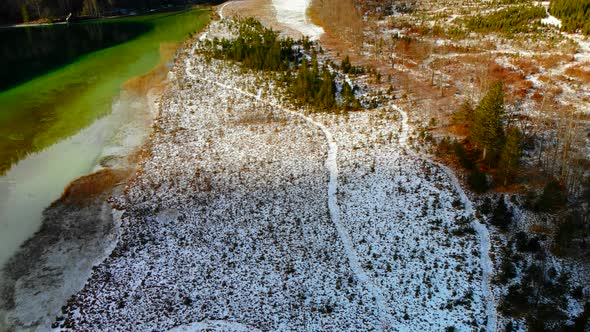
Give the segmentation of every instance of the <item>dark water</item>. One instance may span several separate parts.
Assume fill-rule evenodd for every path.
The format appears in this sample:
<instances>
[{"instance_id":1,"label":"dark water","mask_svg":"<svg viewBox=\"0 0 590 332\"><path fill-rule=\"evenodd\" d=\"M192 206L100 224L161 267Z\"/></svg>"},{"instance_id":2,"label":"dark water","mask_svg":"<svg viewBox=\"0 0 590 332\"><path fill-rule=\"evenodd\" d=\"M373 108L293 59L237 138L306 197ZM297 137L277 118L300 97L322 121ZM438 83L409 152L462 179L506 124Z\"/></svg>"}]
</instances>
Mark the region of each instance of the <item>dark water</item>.
<instances>
[{"instance_id":1,"label":"dark water","mask_svg":"<svg viewBox=\"0 0 590 332\"><path fill-rule=\"evenodd\" d=\"M154 25L144 22L115 22L111 23L92 23L19 28L0 29L0 60L4 67L0 72L0 91L5 90L18 84L27 81L52 70L71 63L81 56L91 52L116 45L130 40L150 31Z\"/></svg>"}]
</instances>

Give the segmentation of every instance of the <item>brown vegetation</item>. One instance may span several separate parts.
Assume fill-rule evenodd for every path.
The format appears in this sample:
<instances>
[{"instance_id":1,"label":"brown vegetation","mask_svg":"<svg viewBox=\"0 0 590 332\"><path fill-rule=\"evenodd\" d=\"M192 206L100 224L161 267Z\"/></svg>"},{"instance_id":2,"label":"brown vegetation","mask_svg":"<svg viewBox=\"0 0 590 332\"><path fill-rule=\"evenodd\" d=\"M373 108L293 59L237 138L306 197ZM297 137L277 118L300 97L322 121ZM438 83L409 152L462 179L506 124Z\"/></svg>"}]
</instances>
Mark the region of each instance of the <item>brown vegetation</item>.
<instances>
[{"instance_id":1,"label":"brown vegetation","mask_svg":"<svg viewBox=\"0 0 590 332\"><path fill-rule=\"evenodd\" d=\"M111 190L118 184L122 182L130 176L131 172L128 170L122 170L104 169L97 172L82 177L76 180L67 186L59 200L58 200L53 204L63 204L81 206L93 201L91 200L103 194L110 194Z\"/></svg>"},{"instance_id":2,"label":"brown vegetation","mask_svg":"<svg viewBox=\"0 0 590 332\"><path fill-rule=\"evenodd\" d=\"M523 71L523 75L527 76L539 73L540 72L540 68L534 60L532 59L527 58L523 57L519 57L511 60L511 64Z\"/></svg>"},{"instance_id":3,"label":"brown vegetation","mask_svg":"<svg viewBox=\"0 0 590 332\"><path fill-rule=\"evenodd\" d=\"M590 84L590 70L589 70L585 68L590 68L590 62L586 62L568 68L565 70L565 74L572 77L576 78L580 80L586 84Z\"/></svg>"}]
</instances>

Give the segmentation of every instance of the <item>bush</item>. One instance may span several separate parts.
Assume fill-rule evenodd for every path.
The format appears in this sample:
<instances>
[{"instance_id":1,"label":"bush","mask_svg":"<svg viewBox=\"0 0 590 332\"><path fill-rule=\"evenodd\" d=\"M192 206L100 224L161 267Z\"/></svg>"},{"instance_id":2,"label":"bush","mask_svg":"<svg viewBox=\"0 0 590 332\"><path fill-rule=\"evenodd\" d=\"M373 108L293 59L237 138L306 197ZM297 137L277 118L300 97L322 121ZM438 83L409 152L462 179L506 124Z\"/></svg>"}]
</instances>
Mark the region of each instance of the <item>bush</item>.
<instances>
[{"instance_id":1,"label":"bush","mask_svg":"<svg viewBox=\"0 0 590 332\"><path fill-rule=\"evenodd\" d=\"M511 223L512 223L512 219L513 215L506 205L503 195L499 200L493 212L490 222L494 225L504 230L506 230Z\"/></svg>"},{"instance_id":2,"label":"bush","mask_svg":"<svg viewBox=\"0 0 590 332\"><path fill-rule=\"evenodd\" d=\"M532 253L540 251L541 247L540 242L538 237L534 237L529 239L528 235L525 232L521 231L515 235L516 245L517 250L521 252L532 252Z\"/></svg>"},{"instance_id":3,"label":"bush","mask_svg":"<svg viewBox=\"0 0 590 332\"><path fill-rule=\"evenodd\" d=\"M553 212L559 209L564 205L566 200L565 198L564 189L561 184L557 180L553 180L546 185L542 193L539 197L535 204L535 210L541 212Z\"/></svg>"},{"instance_id":4,"label":"bush","mask_svg":"<svg viewBox=\"0 0 590 332\"><path fill-rule=\"evenodd\" d=\"M590 225L586 222L582 211L571 211L559 222L555 238L554 247L555 251L558 255L576 257L582 257L590 255L590 246L585 239L590 238Z\"/></svg>"},{"instance_id":5,"label":"bush","mask_svg":"<svg viewBox=\"0 0 590 332\"><path fill-rule=\"evenodd\" d=\"M488 214L491 212L492 212L492 202L490 198L489 197L485 197L482 204L480 205L479 209L480 213L487 215Z\"/></svg>"},{"instance_id":6,"label":"bush","mask_svg":"<svg viewBox=\"0 0 590 332\"><path fill-rule=\"evenodd\" d=\"M507 259L503 259L502 265L500 270L499 279L502 284L506 284L517 276L517 272L515 264Z\"/></svg>"}]
</instances>

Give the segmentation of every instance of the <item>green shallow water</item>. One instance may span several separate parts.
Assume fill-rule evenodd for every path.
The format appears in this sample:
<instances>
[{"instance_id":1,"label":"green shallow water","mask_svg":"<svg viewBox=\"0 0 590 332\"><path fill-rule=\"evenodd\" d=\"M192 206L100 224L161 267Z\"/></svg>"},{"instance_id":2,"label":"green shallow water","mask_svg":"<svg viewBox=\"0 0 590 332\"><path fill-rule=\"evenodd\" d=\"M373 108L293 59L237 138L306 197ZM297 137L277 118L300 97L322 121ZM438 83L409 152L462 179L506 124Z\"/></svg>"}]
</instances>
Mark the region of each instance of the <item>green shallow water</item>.
<instances>
[{"instance_id":1,"label":"green shallow water","mask_svg":"<svg viewBox=\"0 0 590 332\"><path fill-rule=\"evenodd\" d=\"M28 155L48 147L67 137L71 136L111 111L113 101L118 95L123 83L133 77L148 72L160 62L160 44L183 41L190 33L200 29L208 22L209 10L192 10L181 12L156 14L152 15L109 20L101 23L111 35L113 29L121 31L116 37L98 37L101 41L107 40L106 44L119 42L129 36L118 36L125 33L131 36L131 40L97 51L92 51L92 46L79 47L92 52L69 59L66 53L73 48L64 44L64 60L59 60L60 56L53 56L50 61L68 63L10 89L0 92L0 175L6 173L14 164ZM32 47L30 41L23 37L23 47ZM87 34L78 33L73 36L82 39L88 38ZM62 31L66 26L55 26L56 30ZM60 44L59 35L55 41L59 50ZM100 31L93 34L106 35L105 31ZM118 24L125 27L110 28ZM136 27L129 32L134 23ZM83 40L76 45L85 44ZM38 69L44 71L47 67Z\"/></svg>"}]
</instances>

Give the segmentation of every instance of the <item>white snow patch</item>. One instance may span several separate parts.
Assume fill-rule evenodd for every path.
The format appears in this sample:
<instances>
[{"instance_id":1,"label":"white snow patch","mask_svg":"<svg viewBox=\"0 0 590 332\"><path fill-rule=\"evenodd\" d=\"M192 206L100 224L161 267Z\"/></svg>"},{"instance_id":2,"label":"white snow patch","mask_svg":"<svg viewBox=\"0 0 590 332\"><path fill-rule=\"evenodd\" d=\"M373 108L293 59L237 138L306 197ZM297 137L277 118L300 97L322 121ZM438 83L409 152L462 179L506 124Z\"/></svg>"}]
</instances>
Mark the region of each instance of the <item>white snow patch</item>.
<instances>
[{"instance_id":1,"label":"white snow patch","mask_svg":"<svg viewBox=\"0 0 590 332\"><path fill-rule=\"evenodd\" d=\"M541 21L542 24L547 25L552 25L557 27L560 28L562 27L562 23L561 20L551 15L550 14L547 18L543 18Z\"/></svg>"},{"instance_id":2,"label":"white snow patch","mask_svg":"<svg viewBox=\"0 0 590 332\"><path fill-rule=\"evenodd\" d=\"M324 32L323 28L310 22L307 14L307 10L310 4L311 0L273 0L272 2L276 12L276 17L279 22L284 24L289 27L300 32L305 36L310 38L312 40L317 40Z\"/></svg>"},{"instance_id":3,"label":"white snow patch","mask_svg":"<svg viewBox=\"0 0 590 332\"><path fill-rule=\"evenodd\" d=\"M472 203L465 193L453 171L448 167L430 159L426 156L415 152L407 145L409 128L408 125L408 117L406 112L400 108L394 105L393 108L397 110L402 116L403 129L400 138L400 143L406 145L408 152L437 166L448 176L449 180L453 185L461 200L464 205L467 214L474 217L472 224L479 237L481 266L483 272L482 283L482 289L486 302L487 326L487 331L492 332L497 330L497 313L495 300L490 285L490 279L493 274L493 263L490 257L491 244L489 232L485 225L480 222L475 216L475 212Z\"/></svg>"}]
</instances>

